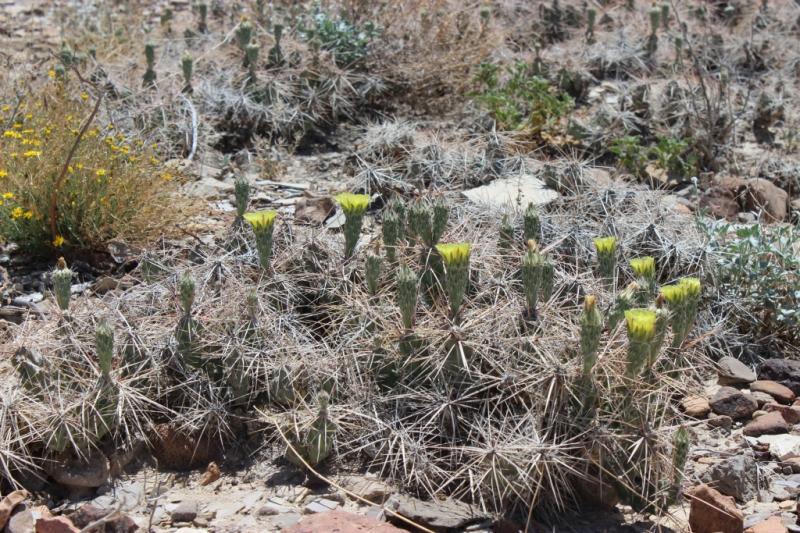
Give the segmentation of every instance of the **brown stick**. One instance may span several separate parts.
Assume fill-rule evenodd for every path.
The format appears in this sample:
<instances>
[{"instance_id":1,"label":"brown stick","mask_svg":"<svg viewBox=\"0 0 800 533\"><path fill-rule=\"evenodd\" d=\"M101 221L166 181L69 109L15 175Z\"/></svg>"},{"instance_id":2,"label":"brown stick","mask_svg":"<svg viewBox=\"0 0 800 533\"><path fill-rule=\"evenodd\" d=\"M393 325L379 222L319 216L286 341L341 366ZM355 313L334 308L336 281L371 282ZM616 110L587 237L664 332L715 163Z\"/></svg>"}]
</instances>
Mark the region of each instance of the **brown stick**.
<instances>
[{"instance_id":1,"label":"brown stick","mask_svg":"<svg viewBox=\"0 0 800 533\"><path fill-rule=\"evenodd\" d=\"M51 196L49 210L51 238L55 239L57 235L56 221L57 213L57 200L59 189L65 178L71 161L74 156L78 146L89 126L93 121L98 111L104 96L104 92L100 92L94 107L90 115L81 128L70 150L59 175L54 184Z\"/></svg>"}]
</instances>

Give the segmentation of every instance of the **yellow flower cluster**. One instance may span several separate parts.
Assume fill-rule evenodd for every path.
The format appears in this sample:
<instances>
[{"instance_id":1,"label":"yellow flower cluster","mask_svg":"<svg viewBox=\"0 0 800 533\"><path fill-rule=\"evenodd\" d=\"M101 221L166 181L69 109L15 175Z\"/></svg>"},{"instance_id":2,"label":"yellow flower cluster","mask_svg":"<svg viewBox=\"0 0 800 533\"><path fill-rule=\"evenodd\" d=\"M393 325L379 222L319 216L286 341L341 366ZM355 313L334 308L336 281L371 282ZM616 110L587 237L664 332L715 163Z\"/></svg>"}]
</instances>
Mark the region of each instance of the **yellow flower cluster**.
<instances>
[{"instance_id":1,"label":"yellow flower cluster","mask_svg":"<svg viewBox=\"0 0 800 533\"><path fill-rule=\"evenodd\" d=\"M617 243L616 238L612 236L607 237L595 238L594 241L595 247L599 255L600 254L609 255L613 254L616 249Z\"/></svg>"},{"instance_id":2,"label":"yellow flower cluster","mask_svg":"<svg viewBox=\"0 0 800 533\"><path fill-rule=\"evenodd\" d=\"M655 276L655 261L653 257L649 256L637 258L630 260L630 265L635 274L639 278L650 279Z\"/></svg>"}]
</instances>

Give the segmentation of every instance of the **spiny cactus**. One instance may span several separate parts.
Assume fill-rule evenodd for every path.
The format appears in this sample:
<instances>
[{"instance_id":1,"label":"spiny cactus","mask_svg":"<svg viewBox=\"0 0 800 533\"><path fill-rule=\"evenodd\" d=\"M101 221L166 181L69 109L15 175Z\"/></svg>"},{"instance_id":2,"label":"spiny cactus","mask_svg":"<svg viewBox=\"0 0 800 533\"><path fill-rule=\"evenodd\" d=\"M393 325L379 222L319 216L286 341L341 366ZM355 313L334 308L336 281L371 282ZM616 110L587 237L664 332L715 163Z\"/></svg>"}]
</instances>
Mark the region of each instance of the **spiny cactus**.
<instances>
[{"instance_id":1,"label":"spiny cactus","mask_svg":"<svg viewBox=\"0 0 800 533\"><path fill-rule=\"evenodd\" d=\"M639 308L636 308L625 311L625 315L629 344L626 371L627 377L635 377L639 375L649 358L652 342L656 334L656 323L657 317L655 311L649 309Z\"/></svg>"},{"instance_id":2,"label":"spiny cactus","mask_svg":"<svg viewBox=\"0 0 800 533\"><path fill-rule=\"evenodd\" d=\"M376 254L368 254L365 263L365 276L368 290L371 295L375 295L378 291L380 277L382 266L382 259L376 246Z\"/></svg>"},{"instance_id":3,"label":"spiny cactus","mask_svg":"<svg viewBox=\"0 0 800 533\"><path fill-rule=\"evenodd\" d=\"M449 208L442 198L437 198L432 205L428 202L424 200L418 200L411 205L408 210L408 226L412 234L421 241L427 248L433 248L439 241L445 230L449 216Z\"/></svg>"},{"instance_id":4,"label":"spiny cactus","mask_svg":"<svg viewBox=\"0 0 800 533\"><path fill-rule=\"evenodd\" d=\"M155 54L155 45L151 43L147 43L144 48L146 63L146 70L143 76L143 86L152 86L155 82L156 78L156 74L154 70Z\"/></svg>"},{"instance_id":5,"label":"spiny cactus","mask_svg":"<svg viewBox=\"0 0 800 533\"><path fill-rule=\"evenodd\" d=\"M418 290L418 283L416 273L405 265L401 265L398 269L397 274L397 302L401 312L403 326L405 330L411 330L414 324L414 319L417 302Z\"/></svg>"},{"instance_id":6,"label":"spiny cactus","mask_svg":"<svg viewBox=\"0 0 800 533\"><path fill-rule=\"evenodd\" d=\"M673 436L673 466L675 474L674 485L679 486L683 478L683 470L687 461L690 447L690 439L688 430L684 426L680 426L675 432Z\"/></svg>"},{"instance_id":7,"label":"spiny cactus","mask_svg":"<svg viewBox=\"0 0 800 533\"><path fill-rule=\"evenodd\" d=\"M687 277L681 279L678 283L662 287L661 294L668 306L670 313L670 323L673 334L673 347L680 347L693 327L696 318L701 290L701 284L698 278Z\"/></svg>"},{"instance_id":8,"label":"spiny cactus","mask_svg":"<svg viewBox=\"0 0 800 533\"><path fill-rule=\"evenodd\" d=\"M253 43L246 45L245 52L245 58L248 71L248 83L255 83L257 79L256 71L258 63L258 59L260 52L260 45Z\"/></svg>"},{"instance_id":9,"label":"spiny cactus","mask_svg":"<svg viewBox=\"0 0 800 533\"><path fill-rule=\"evenodd\" d=\"M341 208L345 216L345 222L343 227L343 231L345 236L345 257L350 258L353 254L360 236L363 222L363 216L369 206L370 200L370 196L365 194L341 193L334 198Z\"/></svg>"},{"instance_id":10,"label":"spiny cactus","mask_svg":"<svg viewBox=\"0 0 800 533\"><path fill-rule=\"evenodd\" d=\"M264 270L268 270L269 267L273 244L274 225L277 217L277 212L273 210L264 210L260 211L246 213L242 216L252 227L255 235L256 245L259 257L259 265Z\"/></svg>"},{"instance_id":11,"label":"spiny cactus","mask_svg":"<svg viewBox=\"0 0 800 533\"><path fill-rule=\"evenodd\" d=\"M587 8L587 21L586 40L588 44L594 44L595 40L594 30L596 21L597 13L596 9L592 8Z\"/></svg>"},{"instance_id":12,"label":"spiny cactus","mask_svg":"<svg viewBox=\"0 0 800 533\"><path fill-rule=\"evenodd\" d=\"M234 201L238 220L242 220L249 205L251 189L249 181L242 175L237 175L234 181Z\"/></svg>"},{"instance_id":13,"label":"spiny cactus","mask_svg":"<svg viewBox=\"0 0 800 533\"><path fill-rule=\"evenodd\" d=\"M41 353L36 350L24 347L20 347L15 353L13 359L20 381L27 391L35 394L39 394L49 382L48 361Z\"/></svg>"},{"instance_id":14,"label":"spiny cactus","mask_svg":"<svg viewBox=\"0 0 800 533\"><path fill-rule=\"evenodd\" d=\"M192 82L193 66L193 60L192 56L187 53L182 56L181 64L182 72L184 80L184 85L183 92L188 93L193 92Z\"/></svg>"},{"instance_id":15,"label":"spiny cactus","mask_svg":"<svg viewBox=\"0 0 800 533\"><path fill-rule=\"evenodd\" d=\"M192 311L195 295L195 284L193 279L188 274L184 273L179 280L179 295L183 314L179 320L176 330L177 351L183 362L188 365L197 368L202 367L202 362L200 344L200 324L192 317Z\"/></svg>"},{"instance_id":16,"label":"spiny cactus","mask_svg":"<svg viewBox=\"0 0 800 533\"><path fill-rule=\"evenodd\" d=\"M446 268L445 286L450 304L452 318L456 320L466 291L469 279L469 264L471 248L470 243L449 243L447 244L437 244L436 248Z\"/></svg>"},{"instance_id":17,"label":"spiny cactus","mask_svg":"<svg viewBox=\"0 0 800 533\"><path fill-rule=\"evenodd\" d=\"M617 295L611 312L608 318L608 325L610 330L614 330L619 322L624 318L624 313L635 306L641 289L637 282L631 282L628 286Z\"/></svg>"},{"instance_id":18,"label":"spiny cactus","mask_svg":"<svg viewBox=\"0 0 800 533\"><path fill-rule=\"evenodd\" d=\"M504 251L508 251L512 249L514 245L514 227L510 222L507 215L504 215L501 221L500 225L498 243L498 248Z\"/></svg>"},{"instance_id":19,"label":"spiny cactus","mask_svg":"<svg viewBox=\"0 0 800 533\"><path fill-rule=\"evenodd\" d=\"M208 27L207 23L208 17L208 4L204 2L199 2L196 6L198 17L198 32L203 34L208 32Z\"/></svg>"},{"instance_id":20,"label":"spiny cactus","mask_svg":"<svg viewBox=\"0 0 800 533\"><path fill-rule=\"evenodd\" d=\"M276 24L273 28L275 43L270 49L268 53L268 63L270 68L275 68L281 66L285 63L284 56L281 46L281 40L284 27L280 24Z\"/></svg>"},{"instance_id":21,"label":"spiny cactus","mask_svg":"<svg viewBox=\"0 0 800 533\"><path fill-rule=\"evenodd\" d=\"M674 40L675 56L675 66L678 67L682 65L683 51L683 38L680 36L675 36Z\"/></svg>"},{"instance_id":22,"label":"spiny cactus","mask_svg":"<svg viewBox=\"0 0 800 533\"><path fill-rule=\"evenodd\" d=\"M531 239L537 242L540 242L541 236L541 222L539 217L539 213L537 207L533 203L529 203L523 216L524 237L526 242Z\"/></svg>"},{"instance_id":23,"label":"spiny cactus","mask_svg":"<svg viewBox=\"0 0 800 533\"><path fill-rule=\"evenodd\" d=\"M523 286L525 294L527 306L527 316L532 319L535 319L537 315L537 304L540 298L544 298L544 287L548 282L544 279L548 276L552 279L552 268L544 256L539 252L538 246L533 239L527 241L528 250L522 257L522 266L521 270ZM550 285L552 288L552 281L550 281Z\"/></svg>"},{"instance_id":24,"label":"spiny cactus","mask_svg":"<svg viewBox=\"0 0 800 533\"><path fill-rule=\"evenodd\" d=\"M637 281L644 290L640 295L640 303L643 305L647 304L650 298L654 297L657 288L655 262L654 258L650 256L648 256L631 259L629 263Z\"/></svg>"},{"instance_id":25,"label":"spiny cactus","mask_svg":"<svg viewBox=\"0 0 800 533\"><path fill-rule=\"evenodd\" d=\"M613 288L614 282L616 278L617 246L617 242L615 237L603 237L594 239L594 243L598 259L600 276L608 288Z\"/></svg>"},{"instance_id":26,"label":"spiny cactus","mask_svg":"<svg viewBox=\"0 0 800 533\"><path fill-rule=\"evenodd\" d=\"M656 317L655 334L651 343L647 366L648 370L653 368L658 358L666 336L670 316L666 309L663 308L663 297L659 296L656 301L656 305L655 309Z\"/></svg>"},{"instance_id":27,"label":"spiny cactus","mask_svg":"<svg viewBox=\"0 0 800 533\"><path fill-rule=\"evenodd\" d=\"M584 301L584 306L580 321L581 329L580 337L583 368L583 375L588 377L591 373L597 359L597 354L603 327L603 316L597 306L596 297L593 295L587 295Z\"/></svg>"},{"instance_id":28,"label":"spiny cactus","mask_svg":"<svg viewBox=\"0 0 800 533\"><path fill-rule=\"evenodd\" d=\"M662 26L665 31L669 30L669 9L670 9L668 4L662 4L660 8L660 19Z\"/></svg>"},{"instance_id":29,"label":"spiny cactus","mask_svg":"<svg viewBox=\"0 0 800 533\"><path fill-rule=\"evenodd\" d=\"M383 242L387 259L391 262L396 261L396 252L400 237L402 220L394 210L388 210L383 218L382 231Z\"/></svg>"},{"instance_id":30,"label":"spiny cactus","mask_svg":"<svg viewBox=\"0 0 800 533\"><path fill-rule=\"evenodd\" d=\"M95 345L98 362L102 375L108 377L110 373L113 358L114 340L114 333L113 329L106 321L102 321L95 327Z\"/></svg>"},{"instance_id":31,"label":"spiny cactus","mask_svg":"<svg viewBox=\"0 0 800 533\"><path fill-rule=\"evenodd\" d=\"M330 454L333 448L333 444L336 428L335 424L330 420L328 412L329 396L325 391L319 393L318 397L319 409L318 414L308 433L306 441L306 449L307 459L310 465L314 466L325 460Z\"/></svg>"},{"instance_id":32,"label":"spiny cactus","mask_svg":"<svg viewBox=\"0 0 800 533\"><path fill-rule=\"evenodd\" d=\"M55 269L51 275L52 283L53 281L54 292L58 306L64 312L69 310L71 294L71 283L73 272L69 269L63 257L60 257L58 261Z\"/></svg>"},{"instance_id":33,"label":"spiny cactus","mask_svg":"<svg viewBox=\"0 0 800 533\"><path fill-rule=\"evenodd\" d=\"M659 26L660 15L661 11L655 7L650 9L648 13L651 27L651 32L647 38L645 51L648 58L652 59L657 51L658 41L657 33Z\"/></svg>"},{"instance_id":34,"label":"spiny cactus","mask_svg":"<svg viewBox=\"0 0 800 533\"><path fill-rule=\"evenodd\" d=\"M235 33L238 47L243 51L244 51L251 41L253 33L253 26L248 20L242 20L237 27ZM244 66L247 67L246 56L245 57L245 62Z\"/></svg>"}]
</instances>

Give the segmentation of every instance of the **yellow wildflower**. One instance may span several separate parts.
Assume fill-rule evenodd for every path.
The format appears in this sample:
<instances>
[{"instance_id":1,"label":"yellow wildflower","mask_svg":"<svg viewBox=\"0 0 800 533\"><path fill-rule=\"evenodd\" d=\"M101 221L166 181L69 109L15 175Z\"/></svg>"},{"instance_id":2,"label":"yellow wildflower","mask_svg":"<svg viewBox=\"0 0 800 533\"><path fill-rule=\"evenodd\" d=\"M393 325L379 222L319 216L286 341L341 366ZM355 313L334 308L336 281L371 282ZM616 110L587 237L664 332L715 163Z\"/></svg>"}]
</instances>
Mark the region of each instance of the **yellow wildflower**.
<instances>
[{"instance_id":1,"label":"yellow wildflower","mask_svg":"<svg viewBox=\"0 0 800 533\"><path fill-rule=\"evenodd\" d=\"M42 152L37 150L30 150L23 153L23 156L27 158L37 157L41 156Z\"/></svg>"},{"instance_id":2,"label":"yellow wildflower","mask_svg":"<svg viewBox=\"0 0 800 533\"><path fill-rule=\"evenodd\" d=\"M437 244L436 248L439 254L446 265L453 265L464 264L469 261L471 246L469 243L447 243L443 244Z\"/></svg>"},{"instance_id":3,"label":"yellow wildflower","mask_svg":"<svg viewBox=\"0 0 800 533\"><path fill-rule=\"evenodd\" d=\"M105 169L101 168L95 171L95 175L99 177L101 177L106 176L107 172Z\"/></svg>"},{"instance_id":4,"label":"yellow wildflower","mask_svg":"<svg viewBox=\"0 0 800 533\"><path fill-rule=\"evenodd\" d=\"M347 215L362 215L368 208L370 200L370 196L365 194L355 194L347 192L338 194L334 197L335 201L339 204L343 211Z\"/></svg>"},{"instance_id":5,"label":"yellow wildflower","mask_svg":"<svg viewBox=\"0 0 800 533\"><path fill-rule=\"evenodd\" d=\"M3 178L8 176L8 172L4 170L0 169L0 178Z\"/></svg>"},{"instance_id":6,"label":"yellow wildflower","mask_svg":"<svg viewBox=\"0 0 800 533\"><path fill-rule=\"evenodd\" d=\"M607 237L594 238L594 242L595 246L598 254L612 255L616 250L617 242L615 237L611 236Z\"/></svg>"},{"instance_id":7,"label":"yellow wildflower","mask_svg":"<svg viewBox=\"0 0 800 533\"><path fill-rule=\"evenodd\" d=\"M29 120L33 118L33 115L30 113L28 113L23 117L27 120Z\"/></svg>"},{"instance_id":8,"label":"yellow wildflower","mask_svg":"<svg viewBox=\"0 0 800 533\"><path fill-rule=\"evenodd\" d=\"M53 239L52 243L54 247L60 247L64 244L65 240L62 235L58 235Z\"/></svg>"},{"instance_id":9,"label":"yellow wildflower","mask_svg":"<svg viewBox=\"0 0 800 533\"><path fill-rule=\"evenodd\" d=\"M14 198L14 194L11 192L7 192L2 195L3 199L12 199Z\"/></svg>"},{"instance_id":10,"label":"yellow wildflower","mask_svg":"<svg viewBox=\"0 0 800 533\"><path fill-rule=\"evenodd\" d=\"M6 138L13 138L18 139L22 137L23 136L19 133L15 131L11 130L8 130L4 131L3 136Z\"/></svg>"},{"instance_id":11,"label":"yellow wildflower","mask_svg":"<svg viewBox=\"0 0 800 533\"><path fill-rule=\"evenodd\" d=\"M244 218L256 231L269 228L273 225L278 214L275 210L263 210L262 211L250 212L244 214Z\"/></svg>"},{"instance_id":12,"label":"yellow wildflower","mask_svg":"<svg viewBox=\"0 0 800 533\"><path fill-rule=\"evenodd\" d=\"M13 209L10 214L11 218L15 220L23 216L24 215L24 211L22 208L18 206Z\"/></svg>"},{"instance_id":13,"label":"yellow wildflower","mask_svg":"<svg viewBox=\"0 0 800 533\"><path fill-rule=\"evenodd\" d=\"M173 177L171 174L167 173L163 173L162 176L161 176L164 181L170 181L174 178Z\"/></svg>"},{"instance_id":14,"label":"yellow wildflower","mask_svg":"<svg viewBox=\"0 0 800 533\"><path fill-rule=\"evenodd\" d=\"M29 220L32 219L33 215L33 212L30 210L26 211L25 211L23 215L24 218Z\"/></svg>"},{"instance_id":15,"label":"yellow wildflower","mask_svg":"<svg viewBox=\"0 0 800 533\"><path fill-rule=\"evenodd\" d=\"M636 340L647 341L651 340L655 335L656 321L657 317L655 311L648 309L639 308L628 310L624 313L627 325L629 335Z\"/></svg>"},{"instance_id":16,"label":"yellow wildflower","mask_svg":"<svg viewBox=\"0 0 800 533\"><path fill-rule=\"evenodd\" d=\"M84 166L82 163L77 163L75 166L76 169L81 170L85 167Z\"/></svg>"},{"instance_id":17,"label":"yellow wildflower","mask_svg":"<svg viewBox=\"0 0 800 533\"><path fill-rule=\"evenodd\" d=\"M84 92L82 92L80 96L80 97L83 101L87 101L89 98L89 97L88 93Z\"/></svg>"},{"instance_id":18,"label":"yellow wildflower","mask_svg":"<svg viewBox=\"0 0 800 533\"><path fill-rule=\"evenodd\" d=\"M48 77L51 79L55 79L56 75L56 74L55 70L51 69L49 70L48 71Z\"/></svg>"},{"instance_id":19,"label":"yellow wildflower","mask_svg":"<svg viewBox=\"0 0 800 533\"><path fill-rule=\"evenodd\" d=\"M10 106L7 104L2 106L2 111L4 112L8 112L10 110Z\"/></svg>"},{"instance_id":20,"label":"yellow wildflower","mask_svg":"<svg viewBox=\"0 0 800 533\"><path fill-rule=\"evenodd\" d=\"M632 259L629 263L636 276L640 278L650 279L655 276L655 262L653 257L649 256Z\"/></svg>"}]
</instances>

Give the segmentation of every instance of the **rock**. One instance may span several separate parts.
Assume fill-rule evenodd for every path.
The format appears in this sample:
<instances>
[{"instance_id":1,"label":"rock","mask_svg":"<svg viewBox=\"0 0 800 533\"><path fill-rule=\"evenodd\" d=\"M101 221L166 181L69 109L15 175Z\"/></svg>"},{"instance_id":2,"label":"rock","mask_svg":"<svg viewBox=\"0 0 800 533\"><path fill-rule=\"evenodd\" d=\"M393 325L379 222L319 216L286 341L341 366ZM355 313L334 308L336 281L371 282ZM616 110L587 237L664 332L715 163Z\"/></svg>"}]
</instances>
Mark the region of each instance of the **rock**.
<instances>
[{"instance_id":1,"label":"rock","mask_svg":"<svg viewBox=\"0 0 800 533\"><path fill-rule=\"evenodd\" d=\"M383 504L394 491L391 486L377 479L363 476L344 476L337 480L338 484L343 488L359 497L374 503Z\"/></svg>"},{"instance_id":2,"label":"rock","mask_svg":"<svg viewBox=\"0 0 800 533\"><path fill-rule=\"evenodd\" d=\"M750 391L762 392L768 394L781 404L790 404L795 400L796 396L794 392L789 388L774 381L768 380L756 380L750 384Z\"/></svg>"},{"instance_id":3,"label":"rock","mask_svg":"<svg viewBox=\"0 0 800 533\"><path fill-rule=\"evenodd\" d=\"M756 373L749 367L737 359L729 356L725 356L720 359L718 363L718 380L721 385L731 385L751 383L757 379Z\"/></svg>"},{"instance_id":4,"label":"rock","mask_svg":"<svg viewBox=\"0 0 800 533\"><path fill-rule=\"evenodd\" d=\"M739 201L741 192L746 187L744 179L728 176L718 176L713 179L711 184L701 196L699 204L701 208L709 210L712 215L716 218L724 218L730 220L734 220L741 209Z\"/></svg>"},{"instance_id":5,"label":"rock","mask_svg":"<svg viewBox=\"0 0 800 533\"><path fill-rule=\"evenodd\" d=\"M298 523L301 517L299 513L285 513L274 517L270 520L277 530L285 530Z\"/></svg>"},{"instance_id":6,"label":"rock","mask_svg":"<svg viewBox=\"0 0 800 533\"><path fill-rule=\"evenodd\" d=\"M767 412L762 410L757 410L752 414L752 418L755 419L767 414Z\"/></svg>"},{"instance_id":7,"label":"rock","mask_svg":"<svg viewBox=\"0 0 800 533\"><path fill-rule=\"evenodd\" d=\"M185 501L180 503L171 511L170 515L173 522L192 522L197 517L199 509L197 501Z\"/></svg>"},{"instance_id":8,"label":"rock","mask_svg":"<svg viewBox=\"0 0 800 533\"><path fill-rule=\"evenodd\" d=\"M261 506L257 512L258 515L265 516L272 516L293 511L293 508L289 502L281 498L271 496L265 504Z\"/></svg>"},{"instance_id":9,"label":"rock","mask_svg":"<svg viewBox=\"0 0 800 533\"><path fill-rule=\"evenodd\" d=\"M763 435L788 433L790 427L784 419L781 413L777 412L769 412L749 422L743 429L743 434L747 436L756 437Z\"/></svg>"},{"instance_id":10,"label":"rock","mask_svg":"<svg viewBox=\"0 0 800 533\"><path fill-rule=\"evenodd\" d=\"M730 430L733 424L733 420L731 417L724 415L717 415L712 412L712 416L709 416L707 423L708 426L714 428L721 428L726 430Z\"/></svg>"},{"instance_id":11,"label":"rock","mask_svg":"<svg viewBox=\"0 0 800 533\"><path fill-rule=\"evenodd\" d=\"M758 391L754 391L756 392L751 392L750 397L756 400L757 404L760 409L767 404L776 403L773 397L766 393Z\"/></svg>"},{"instance_id":12,"label":"rock","mask_svg":"<svg viewBox=\"0 0 800 533\"><path fill-rule=\"evenodd\" d=\"M294 215L296 220L317 226L322 225L329 216L335 212L335 205L332 199L328 196L315 196L305 192L305 196L296 201Z\"/></svg>"},{"instance_id":13,"label":"rock","mask_svg":"<svg viewBox=\"0 0 800 533\"><path fill-rule=\"evenodd\" d=\"M326 532L349 533L402 533L406 531L385 522L381 522L371 518L346 512L341 510L333 511L314 515L291 527L283 530L287 533L321 533Z\"/></svg>"},{"instance_id":14,"label":"rock","mask_svg":"<svg viewBox=\"0 0 800 533\"><path fill-rule=\"evenodd\" d=\"M728 416L735 420L750 418L757 409L758 406L756 401L734 388L725 386L720 388L710 401L710 405L713 412L720 415Z\"/></svg>"},{"instance_id":15,"label":"rock","mask_svg":"<svg viewBox=\"0 0 800 533\"><path fill-rule=\"evenodd\" d=\"M198 438L180 431L167 423L155 424L150 441L154 454L162 468L178 470L186 470L207 465L219 455L219 448L211 438Z\"/></svg>"},{"instance_id":16,"label":"rock","mask_svg":"<svg viewBox=\"0 0 800 533\"><path fill-rule=\"evenodd\" d=\"M454 530L459 530L473 523L482 521L486 519L486 515L478 514L476 509L464 503L453 500L427 502L403 495L394 495L386 502L386 507L394 511L398 514L434 531L443 532ZM402 522L387 512L388 520L401 526Z\"/></svg>"},{"instance_id":17,"label":"rock","mask_svg":"<svg viewBox=\"0 0 800 533\"><path fill-rule=\"evenodd\" d=\"M323 513L334 510L339 507L339 503L335 501L323 498L321 498L312 501L303 508L303 514L312 514Z\"/></svg>"},{"instance_id":18,"label":"rock","mask_svg":"<svg viewBox=\"0 0 800 533\"><path fill-rule=\"evenodd\" d=\"M763 435L757 438L747 437L748 441L768 445L772 456L781 461L785 461L791 458L800 457L800 436L789 434L780 434L778 435Z\"/></svg>"},{"instance_id":19,"label":"rock","mask_svg":"<svg viewBox=\"0 0 800 533\"><path fill-rule=\"evenodd\" d=\"M768 412L779 412L787 423L792 425L800 423L800 407L796 406L789 406L772 403L763 405L764 410Z\"/></svg>"},{"instance_id":20,"label":"rock","mask_svg":"<svg viewBox=\"0 0 800 533\"><path fill-rule=\"evenodd\" d=\"M758 379L775 381L791 389L796 395L800 393L800 361L796 360L782 359L773 358L765 360L761 363L758 373Z\"/></svg>"},{"instance_id":21,"label":"rock","mask_svg":"<svg viewBox=\"0 0 800 533\"><path fill-rule=\"evenodd\" d=\"M44 517L37 519L35 527L35 533L80 533L80 530L74 526L70 520L63 516L55 516L51 517Z\"/></svg>"},{"instance_id":22,"label":"rock","mask_svg":"<svg viewBox=\"0 0 800 533\"><path fill-rule=\"evenodd\" d=\"M781 222L787 220L787 216L789 211L789 197L788 193L771 182L763 178L754 178L747 180L743 196L744 205L747 210L754 211L760 211L762 214L762 220L766 222Z\"/></svg>"},{"instance_id":23,"label":"rock","mask_svg":"<svg viewBox=\"0 0 800 533\"><path fill-rule=\"evenodd\" d=\"M19 505L13 512L6 524L4 531L4 533L29 533L34 530L34 525L35 521L33 513L26 505Z\"/></svg>"},{"instance_id":24,"label":"rock","mask_svg":"<svg viewBox=\"0 0 800 533\"><path fill-rule=\"evenodd\" d=\"M687 416L700 419L706 418L711 409L709 402L705 397L699 396L688 396L681 401L681 406Z\"/></svg>"},{"instance_id":25,"label":"rock","mask_svg":"<svg viewBox=\"0 0 800 533\"><path fill-rule=\"evenodd\" d=\"M221 477L221 472L218 466L215 462L210 462L207 467L205 472L201 476L198 483L202 486L206 486L213 482L217 480Z\"/></svg>"},{"instance_id":26,"label":"rock","mask_svg":"<svg viewBox=\"0 0 800 533\"><path fill-rule=\"evenodd\" d=\"M81 529L85 528L90 524L102 519L109 517L104 523L102 527L98 527L92 530L97 533L133 533L139 530L139 527L133 519L122 511L110 516L119 509L113 508L102 508L91 503L83 505L67 517L75 527Z\"/></svg>"},{"instance_id":27,"label":"rock","mask_svg":"<svg viewBox=\"0 0 800 533\"><path fill-rule=\"evenodd\" d=\"M690 507L689 522L692 533L743 533L743 515L736 507L733 498L725 496L705 484L691 488L688 493L691 501Z\"/></svg>"},{"instance_id":28,"label":"rock","mask_svg":"<svg viewBox=\"0 0 800 533\"><path fill-rule=\"evenodd\" d=\"M559 194L546 186L544 182L530 174L520 174L520 175L497 179L488 184L462 192L466 197L474 203L499 208L520 205L526 208L530 202L537 206L545 205L558 198Z\"/></svg>"},{"instance_id":29,"label":"rock","mask_svg":"<svg viewBox=\"0 0 800 533\"><path fill-rule=\"evenodd\" d=\"M11 515L15 507L19 505L29 498L30 494L24 490L15 490L4 497L0 502L0 528L4 527Z\"/></svg>"},{"instance_id":30,"label":"rock","mask_svg":"<svg viewBox=\"0 0 800 533\"><path fill-rule=\"evenodd\" d=\"M183 187L184 193L188 195L205 199L216 199L225 197L234 190L234 184L231 182L225 182L210 177L206 177L190 183Z\"/></svg>"},{"instance_id":31,"label":"rock","mask_svg":"<svg viewBox=\"0 0 800 533\"><path fill-rule=\"evenodd\" d=\"M784 526L781 517L773 516L745 530L745 533L788 533L788 529Z\"/></svg>"},{"instance_id":32,"label":"rock","mask_svg":"<svg viewBox=\"0 0 800 533\"><path fill-rule=\"evenodd\" d=\"M86 458L71 457L67 460L48 464L48 473L59 484L70 487L85 488L96 488L107 483L110 476L110 467L108 459L100 451L92 450Z\"/></svg>"},{"instance_id":33,"label":"rock","mask_svg":"<svg viewBox=\"0 0 800 533\"><path fill-rule=\"evenodd\" d=\"M733 497L737 500L744 502L749 501L757 495L758 482L757 473L757 466L754 459L751 455L738 455L729 457L724 460L713 465L703 473L701 478L703 482L713 487L722 494Z\"/></svg>"},{"instance_id":34,"label":"rock","mask_svg":"<svg viewBox=\"0 0 800 533\"><path fill-rule=\"evenodd\" d=\"M106 512L113 510L131 511L138 507L145 499L145 490L142 484L134 481L115 484L112 490L93 499L91 503L98 507L101 511Z\"/></svg>"}]
</instances>

